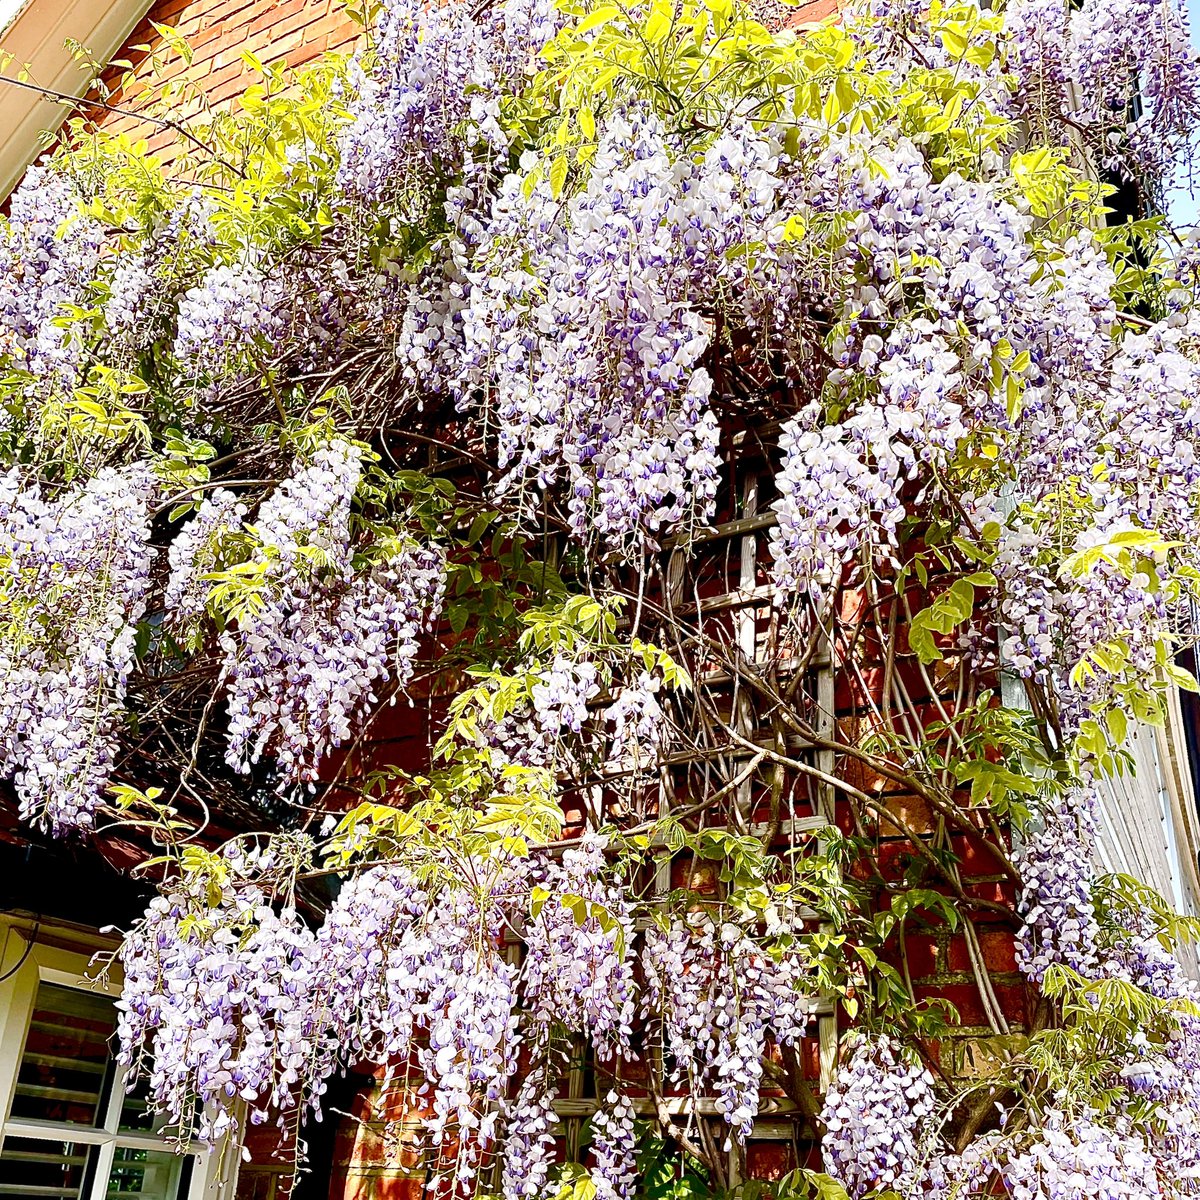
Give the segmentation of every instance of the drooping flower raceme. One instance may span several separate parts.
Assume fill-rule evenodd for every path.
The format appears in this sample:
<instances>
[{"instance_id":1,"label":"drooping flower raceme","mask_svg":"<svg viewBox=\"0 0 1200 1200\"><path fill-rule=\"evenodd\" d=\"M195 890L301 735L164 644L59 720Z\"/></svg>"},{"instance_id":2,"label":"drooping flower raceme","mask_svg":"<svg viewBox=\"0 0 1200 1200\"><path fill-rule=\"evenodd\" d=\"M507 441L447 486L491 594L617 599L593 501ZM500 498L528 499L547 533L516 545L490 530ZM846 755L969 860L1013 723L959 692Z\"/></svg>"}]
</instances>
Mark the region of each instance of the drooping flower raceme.
<instances>
[{"instance_id":1,"label":"drooping flower raceme","mask_svg":"<svg viewBox=\"0 0 1200 1200\"><path fill-rule=\"evenodd\" d=\"M537 52L555 33L561 18L548 0L508 0L482 12L460 5L424 6L411 0L389 0L378 19L372 63L358 72L358 93L351 106L352 120L341 135L338 181L348 195L372 202L392 201L404 219L413 222L426 215L438 185L460 174L486 173L489 159L502 162L509 146L501 125L500 98L503 84L515 82L535 65Z\"/></svg>"},{"instance_id":2,"label":"drooping flower raceme","mask_svg":"<svg viewBox=\"0 0 1200 1200\"><path fill-rule=\"evenodd\" d=\"M571 522L577 535L619 542L631 537L656 537L677 524L705 520L717 487L716 424L707 404L712 382L701 361L708 342L705 317L687 301L704 280L715 288L721 256L711 244L725 234L719 223L708 229L693 213L705 199L674 159L660 123L643 114L611 122L591 170L589 186L561 207L547 184L514 174L502 182L489 217L463 322L465 341L460 404L481 390L498 423L500 460L508 488L529 499L561 478L568 491Z\"/></svg>"},{"instance_id":3,"label":"drooping flower raceme","mask_svg":"<svg viewBox=\"0 0 1200 1200\"><path fill-rule=\"evenodd\" d=\"M425 891L405 868L371 868L346 885L318 935L327 980L317 994L345 1061L364 1059L397 1064L414 1055L429 1113L425 1125L432 1145L458 1144L458 1171L465 1182L496 1135L495 1125L515 1067L519 1039L515 966L505 961L499 948L505 916L503 880L479 881L475 888L449 887Z\"/></svg>"},{"instance_id":4,"label":"drooping flower raceme","mask_svg":"<svg viewBox=\"0 0 1200 1200\"><path fill-rule=\"evenodd\" d=\"M1096 1122L1090 1114L1071 1117L1055 1110L1046 1114L1036 1137L1023 1152L1012 1154L999 1172L1013 1200L1041 1200L1042 1196L1062 1200L1088 1200L1097 1196L1146 1200L1162 1195L1153 1160L1143 1138L1136 1133L1118 1131Z\"/></svg>"},{"instance_id":5,"label":"drooping flower raceme","mask_svg":"<svg viewBox=\"0 0 1200 1200\"><path fill-rule=\"evenodd\" d=\"M229 763L245 770L269 748L287 779L309 779L328 750L345 742L378 698L375 689L390 683L402 686L410 676L420 634L436 617L441 601L443 562L437 550L403 546L368 568L356 567L350 524L351 505L361 474L360 452L348 442L337 440L318 452L264 502L253 525L258 545L251 563L259 568L256 593L221 639L229 697ZM204 574L212 565L212 539L239 514L228 497L214 497L180 536L168 592L172 621L185 624L198 614Z\"/></svg>"},{"instance_id":6,"label":"drooping flower raceme","mask_svg":"<svg viewBox=\"0 0 1200 1200\"><path fill-rule=\"evenodd\" d=\"M1018 940L1018 960L1023 973L1040 983L1048 966L1058 962L1091 978L1099 963L1099 931L1091 895L1097 872L1092 857L1096 833L1097 799L1091 787L1063 791L1054 807L1041 806L1035 822L1020 841L1014 859L1022 873L1023 885L1020 907L1025 922Z\"/></svg>"},{"instance_id":7,"label":"drooping flower raceme","mask_svg":"<svg viewBox=\"0 0 1200 1200\"><path fill-rule=\"evenodd\" d=\"M925 1068L888 1037L861 1037L840 1066L825 1097L821 1118L826 1131L821 1144L827 1169L856 1199L871 1191L889 1188L913 1200L924 1194L927 1153L921 1143L922 1125L935 1109L932 1079Z\"/></svg>"},{"instance_id":8,"label":"drooping flower raceme","mask_svg":"<svg viewBox=\"0 0 1200 1200\"><path fill-rule=\"evenodd\" d=\"M647 930L642 962L646 980L642 1015L661 1021L665 1049L669 1056L671 1077L698 1087L711 1084L717 1096L717 1106L739 1142L749 1136L758 1108L766 1039L788 1046L803 1037L808 1025L808 991L802 966L786 956L777 961L734 923L716 924L709 918L698 915L663 932L654 926Z\"/></svg>"},{"instance_id":9,"label":"drooping flower raceme","mask_svg":"<svg viewBox=\"0 0 1200 1200\"><path fill-rule=\"evenodd\" d=\"M154 898L143 919L127 935L119 955L125 979L118 1007L119 1062L146 1074L153 1109L179 1128L184 1140L194 1135L210 1145L237 1131L243 1104L251 1123L258 1124L303 1102L314 1083L309 1073L315 1056L311 1001L321 978L317 939L292 908L276 912L262 891L250 884L232 884L215 907L181 891Z\"/></svg>"},{"instance_id":10,"label":"drooping flower raceme","mask_svg":"<svg viewBox=\"0 0 1200 1200\"><path fill-rule=\"evenodd\" d=\"M176 635L183 637L195 634L197 625L204 615L207 596L212 583L205 577L218 566L217 542L223 534L240 529L248 510L233 493L219 487L204 498L196 515L174 538L168 550L168 558L171 571L164 598L167 623Z\"/></svg>"},{"instance_id":11,"label":"drooping flower raceme","mask_svg":"<svg viewBox=\"0 0 1200 1200\"><path fill-rule=\"evenodd\" d=\"M29 169L12 197L7 221L0 225L0 360L29 376L28 389L40 396L69 389L77 382L85 351L83 327L76 325L67 330L60 321L66 305L86 303L85 285L95 276L105 238L99 222L83 212L80 195L72 181L62 173L40 164ZM7 424L9 414L3 411L0 420Z\"/></svg>"},{"instance_id":12,"label":"drooping flower raceme","mask_svg":"<svg viewBox=\"0 0 1200 1200\"><path fill-rule=\"evenodd\" d=\"M628 1096L613 1090L608 1093L601 1108L592 1119L592 1153L596 1162L590 1174L601 1200L630 1200L636 1188L637 1178L636 1135L633 1104Z\"/></svg>"},{"instance_id":13,"label":"drooping flower raceme","mask_svg":"<svg viewBox=\"0 0 1200 1200\"><path fill-rule=\"evenodd\" d=\"M178 363L191 374L211 377L219 374L234 358L256 345L269 346L282 330L283 320L279 310L282 300L280 288L261 267L251 262L215 265L180 299L173 352Z\"/></svg>"},{"instance_id":14,"label":"drooping flower raceme","mask_svg":"<svg viewBox=\"0 0 1200 1200\"><path fill-rule=\"evenodd\" d=\"M541 901L526 927L525 940L528 952L523 971L523 996L534 1027L532 1037L545 1041L556 1026L589 1036L599 1058L607 1059L616 1051L629 1051L635 1007L635 988L632 953L634 923L627 893L604 877L604 838L588 833L578 847L564 851L561 862L549 862L543 870Z\"/></svg>"},{"instance_id":15,"label":"drooping flower raceme","mask_svg":"<svg viewBox=\"0 0 1200 1200\"><path fill-rule=\"evenodd\" d=\"M7 633L0 648L0 773L15 782L23 817L58 833L91 827L115 762L127 683L134 666L136 630L145 610L153 553L148 543L153 479L141 464L125 470L105 469L81 487L65 488L55 495L24 481L16 468L0 478L0 611Z\"/></svg>"},{"instance_id":16,"label":"drooping flower raceme","mask_svg":"<svg viewBox=\"0 0 1200 1200\"><path fill-rule=\"evenodd\" d=\"M534 1200L543 1194L547 1187L554 1154L554 1131L557 1119L553 1106L554 1088L542 1070L534 1070L526 1078L508 1109L501 1181L501 1192L505 1200Z\"/></svg>"}]
</instances>

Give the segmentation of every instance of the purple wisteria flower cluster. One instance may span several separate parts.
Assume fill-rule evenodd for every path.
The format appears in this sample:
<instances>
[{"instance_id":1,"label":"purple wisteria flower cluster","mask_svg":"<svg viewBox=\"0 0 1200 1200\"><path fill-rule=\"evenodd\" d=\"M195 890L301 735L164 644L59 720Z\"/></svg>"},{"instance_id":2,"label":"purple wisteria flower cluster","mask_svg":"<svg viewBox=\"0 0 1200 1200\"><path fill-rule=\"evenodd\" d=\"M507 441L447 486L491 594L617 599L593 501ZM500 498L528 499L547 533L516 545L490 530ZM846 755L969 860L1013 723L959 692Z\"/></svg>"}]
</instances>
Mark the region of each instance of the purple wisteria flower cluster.
<instances>
[{"instance_id":1,"label":"purple wisteria flower cluster","mask_svg":"<svg viewBox=\"0 0 1200 1200\"><path fill-rule=\"evenodd\" d=\"M657 119L637 112L610 121L591 168L589 186L562 205L535 163L501 182L472 271L470 295L464 313L460 405L473 404L478 393L497 423L499 463L506 471L505 487L533 505L541 491L560 481L567 489L571 525L578 537L618 542L641 536L654 539L680 524L706 520L717 485L716 422L707 404L712 382L701 361L710 340L705 317L688 299L721 287L724 252L739 226L725 224L717 207L721 193L706 178L735 164L712 154L686 171ZM759 161L739 162L740 177L729 187L770 192Z\"/></svg>"},{"instance_id":2,"label":"purple wisteria flower cluster","mask_svg":"<svg viewBox=\"0 0 1200 1200\"><path fill-rule=\"evenodd\" d=\"M507 1107L505 1130L505 1145L501 1178L501 1193L505 1200L533 1200L547 1193L555 1157L555 1134L558 1119L554 1109L556 1084L543 1069L535 1069L526 1077L512 1102Z\"/></svg>"},{"instance_id":3,"label":"purple wisteria flower cluster","mask_svg":"<svg viewBox=\"0 0 1200 1200\"><path fill-rule=\"evenodd\" d=\"M768 1037L780 1045L792 1045L804 1036L810 1022L802 966L790 956L773 957L734 922L716 923L708 916L697 914L672 925L667 933L653 925L646 933L643 967L645 973L644 1014L661 1013L664 1047L670 1057L670 1078L698 1087L711 1086L717 1095L717 1106L739 1142L749 1135L759 1108L764 1054Z\"/></svg>"},{"instance_id":4,"label":"purple wisteria flower cluster","mask_svg":"<svg viewBox=\"0 0 1200 1200\"><path fill-rule=\"evenodd\" d=\"M358 66L357 93L350 106L352 120L341 135L338 180L345 194L365 202L386 201L397 206L401 219L412 222L425 217L441 183L461 177L485 176L508 155L508 139L501 125L500 98L504 89L535 66L537 51L556 34L562 17L548 0L509 0L481 12L464 5L449 4L430 7L413 0L389 0L378 19L371 61Z\"/></svg>"},{"instance_id":5,"label":"purple wisteria flower cluster","mask_svg":"<svg viewBox=\"0 0 1200 1200\"><path fill-rule=\"evenodd\" d=\"M807 406L782 429L776 528L770 533L775 577L785 596L807 591L818 599L831 593L856 557L890 556L906 509L905 490L922 470L948 471L984 437L989 456L1021 465L1002 512L995 495L965 498L965 535L996 528L993 572L1000 583L994 610L975 614L1000 626L1005 658L1021 675L1047 683L1057 700L1061 730L1072 739L1088 714L1116 706L1137 717L1127 700L1132 681L1152 692L1172 626L1168 593L1145 572L1124 573L1106 559L1077 574L1063 570L1062 536L1073 553L1146 529L1189 546L1197 542L1192 502L1200 458L1197 400L1200 388L1193 319L1175 311L1140 333L1117 337L1116 276L1096 238L1085 231L1066 241L1051 264L1040 260L1030 217L988 185L951 175L937 182L914 145L834 139L818 149L811 171L812 206L826 193L856 211L854 236L835 249L844 283L842 324L828 381L840 418L827 421L828 402ZM1115 645L1123 668L1117 673L1075 667ZM1065 528L1061 508L1063 480L1077 490ZM1007 395L994 381L1006 371L1013 377Z\"/></svg>"},{"instance_id":6,"label":"purple wisteria flower cluster","mask_svg":"<svg viewBox=\"0 0 1200 1200\"><path fill-rule=\"evenodd\" d=\"M87 349L80 330L64 328L60 321L65 305L86 303L86 285L95 277L106 238L101 224L81 210L78 190L65 175L40 165L29 169L11 199L8 220L0 228L0 360L29 377L25 390L39 397L66 392L77 383ZM7 424L11 414L0 410L0 423Z\"/></svg>"},{"instance_id":7,"label":"purple wisteria flower cluster","mask_svg":"<svg viewBox=\"0 0 1200 1200\"><path fill-rule=\"evenodd\" d=\"M1186 149L1188 136L1200 110L1200 72L1190 47L1187 8L1154 0L1092 0L1075 6L1049 0L1014 0L1004 8L1008 68L1016 76L1015 99L1021 113L1039 123L1066 115L1096 140L1105 166L1124 172L1135 171L1148 179L1167 179Z\"/></svg>"},{"instance_id":8,"label":"purple wisteria flower cluster","mask_svg":"<svg viewBox=\"0 0 1200 1200\"><path fill-rule=\"evenodd\" d=\"M855 236L837 249L843 280L844 333L833 346L837 364L828 381L843 415L836 424L827 423L816 405L800 413L783 430L778 529L771 534L776 577L784 587L823 593L840 580L846 562L866 544L875 543L886 553L905 510L901 491L923 463L941 471L955 459L971 430L991 429L1012 460L1024 463L1022 486L1042 497L1055 487L1077 443L1057 437L1065 421L1084 432L1074 411L1080 403L1096 404L1096 372L1106 373L1115 313L1111 295L1115 279L1102 254L1085 234L1066 244L1063 260L1050 271L1038 263L1030 219L989 186L953 175L937 182L917 148L902 141L892 145L861 139L826 143L813 163L810 204L819 209L826 193L857 212ZM1018 371L1024 403L1010 414L993 383L996 363L1028 360ZM1101 453L1101 437L1093 435L1083 452Z\"/></svg>"},{"instance_id":9,"label":"purple wisteria flower cluster","mask_svg":"<svg viewBox=\"0 0 1200 1200\"><path fill-rule=\"evenodd\" d=\"M541 885L549 894L525 929L524 994L530 1017L544 1039L560 1026L588 1035L601 1061L630 1050L636 991L633 960L627 952L635 938L632 906L626 891L605 877L604 838L588 833L577 847L564 852L560 862L548 862Z\"/></svg>"},{"instance_id":10,"label":"purple wisteria flower cluster","mask_svg":"<svg viewBox=\"0 0 1200 1200\"><path fill-rule=\"evenodd\" d=\"M482 1154L493 1142L508 1084L516 1069L518 1048L517 967L507 961L501 949L508 912L505 897L515 885L503 876L477 878L473 887L422 886L411 872L399 867L371 869L346 885L317 936L328 974L325 994L317 998L341 1056L393 1064L414 1063L429 1113L425 1125L432 1146L457 1144L456 1180L468 1191Z\"/></svg>"},{"instance_id":11,"label":"purple wisteria flower cluster","mask_svg":"<svg viewBox=\"0 0 1200 1200\"><path fill-rule=\"evenodd\" d=\"M928 1070L907 1051L886 1036L861 1035L851 1047L825 1097L822 1118L826 1131L822 1144L826 1167L843 1183L854 1200L876 1190L890 1189L905 1197L925 1194L930 1153L922 1144L922 1128L936 1107L932 1080Z\"/></svg>"},{"instance_id":12,"label":"purple wisteria flower cluster","mask_svg":"<svg viewBox=\"0 0 1200 1200\"><path fill-rule=\"evenodd\" d=\"M207 610L207 598L212 585L208 576L219 568L219 541L223 536L240 529L249 509L228 489L216 488L203 499L195 517L176 534L168 550L170 574L164 597L167 624L173 635L182 638L194 638Z\"/></svg>"},{"instance_id":13,"label":"purple wisteria flower cluster","mask_svg":"<svg viewBox=\"0 0 1200 1200\"><path fill-rule=\"evenodd\" d=\"M151 473L141 463L125 470L105 469L82 485L53 492L26 481L17 467L0 476L0 614L6 633L0 648L0 776L15 783L23 818L59 834L91 827L114 767L127 683L134 664L136 631L146 607L154 551L149 547L150 502L155 490Z\"/></svg>"},{"instance_id":14,"label":"purple wisteria flower cluster","mask_svg":"<svg viewBox=\"0 0 1200 1200\"><path fill-rule=\"evenodd\" d=\"M930 1177L938 1196L954 1196L966 1176L985 1184L989 1178L1002 1180L1010 1196L1079 1199L1094 1196L1164 1198L1200 1195L1200 1019L1196 1015L1200 989L1185 972L1147 912L1127 907L1102 919L1094 895L1100 875L1092 853L1097 836L1098 800L1093 782L1037 804L1032 825L1013 856L1025 881L1019 905L1025 924L1018 941L1018 964L1027 977L1039 985L1052 967L1073 971L1086 986L1133 985L1159 1008L1156 1017L1142 1020L1117 1051L1103 1115L1061 1094L1041 1113L1035 1129L1001 1127L971 1148L970 1161L946 1154L931 1160ZM1159 1119L1147 1123L1138 1119L1147 1103L1155 1104Z\"/></svg>"},{"instance_id":15,"label":"purple wisteria flower cluster","mask_svg":"<svg viewBox=\"0 0 1200 1200\"><path fill-rule=\"evenodd\" d=\"M540 1195L551 1166L563 1034L586 1037L608 1070L630 1058L634 1013L661 1027L680 1072L715 1089L734 1138L744 1140L754 1120L767 1040L792 1044L806 1029L813 984L797 960L773 957L734 926L691 921L668 936L650 929L641 948L627 898L604 857L605 838L590 833L558 859L546 852L530 860L477 859L465 866L443 856L421 867L371 866L348 879L315 933L288 907L272 906L262 878L279 856L271 849L226 854L227 873L215 903L203 879L155 899L120 951L125 974L120 1031L122 1061L147 1076L155 1110L204 1141L215 1141L236 1128L243 1102L252 1121L281 1120L299 1105L319 1110L326 1079L337 1068L371 1060L411 1078L424 1107L424 1147L434 1156L453 1150L455 1187L470 1194L476 1174L503 1138L503 1191L510 1200ZM609 1196L628 1200L634 1179L635 1118L628 1097L615 1090L594 1123L595 1177ZM522 963L505 953L506 937L517 930L527 950Z\"/></svg>"},{"instance_id":16,"label":"purple wisteria flower cluster","mask_svg":"<svg viewBox=\"0 0 1200 1200\"><path fill-rule=\"evenodd\" d=\"M177 277L194 253L209 254L217 238L212 223L214 204L197 187L151 227L151 235L136 251L118 254L106 284L108 296L103 308L105 329L117 346L143 352L168 328L174 313L188 305L193 319L199 316L198 307L187 297L200 295L191 288L176 296L179 286ZM199 332L193 324L189 335L187 318L183 330L191 342ZM233 341L232 335L221 330L219 336L223 342Z\"/></svg>"},{"instance_id":17,"label":"purple wisteria flower cluster","mask_svg":"<svg viewBox=\"0 0 1200 1200\"><path fill-rule=\"evenodd\" d=\"M180 1136L214 1144L238 1129L242 1107L254 1125L295 1107L310 1079L314 1031L311 999L321 987L323 966L316 936L292 908L272 908L267 894L247 878L247 869L231 859L229 874L214 905L204 883L192 893L186 888L154 898L142 921L126 937L120 952L123 980L118 1029L120 1062L146 1078L153 1109L179 1128ZM269 866L270 852L254 856L253 868Z\"/></svg>"},{"instance_id":18,"label":"purple wisteria flower cluster","mask_svg":"<svg viewBox=\"0 0 1200 1200\"><path fill-rule=\"evenodd\" d=\"M387 685L402 686L410 678L419 638L439 613L445 568L438 550L405 545L364 569L356 563L350 511L361 476L361 452L350 443L337 438L302 465L260 507L253 526L253 553L239 569L255 586L234 624L220 635L228 693L230 764L245 772L268 750L288 779L311 779L328 751L345 743ZM167 588L168 620L176 629L192 626L205 606L205 578L214 566L214 540L239 525L245 511L226 490L217 490L178 536L170 552L172 572Z\"/></svg>"},{"instance_id":19,"label":"purple wisteria flower cluster","mask_svg":"<svg viewBox=\"0 0 1200 1200\"><path fill-rule=\"evenodd\" d=\"M530 664L534 668L522 678L523 687L513 703L504 704L501 694L503 683L497 683L488 689L488 701L483 707L478 723L480 737L487 745L492 766L501 772L507 764L562 770L577 762L582 748L581 737L590 724L588 704L601 692L602 682L596 663L586 658L575 659L559 652L545 665Z\"/></svg>"},{"instance_id":20,"label":"purple wisteria flower cluster","mask_svg":"<svg viewBox=\"0 0 1200 1200\"><path fill-rule=\"evenodd\" d=\"M369 503L366 440L390 452L388 419L436 410L455 428L422 448L463 450L511 526L562 535L588 584L666 546L686 547L716 517L722 455L760 417L780 418L765 442L774 616L828 600L854 568L888 565L927 501L978 565L964 642L997 644L1017 675L1044 689L1056 756L1084 780L1056 791L1047 779L1012 861L1022 876L1018 965L1037 986L1065 975L1128 988L1144 1002L1145 1027L1113 1053L1102 1109L1063 1093L956 1155L939 1141L940 1113L928 1069L891 1035L856 1034L824 1102L828 1168L856 1199L878 1190L948 1198L999 1179L1016 1200L1200 1195L1200 1021L1196 993L1156 930L1136 912L1118 926L1097 901L1094 762L1075 746L1089 722L1162 690L1180 598L1200 578L1200 323L1175 289L1156 318L1120 314L1111 236L1076 218L1083 201L1040 194L1012 164L1056 166L1082 135L1102 169L1165 176L1200 114L1200 65L1168 0L1011 0L1002 10L870 0L837 32L854 61L828 102L804 117L792 31L737 73L771 82L742 95L701 61L655 95L623 72L610 89L579 81L573 61L622 18L621 5L590 9L553 89L573 103L580 85L601 101L583 112L527 86L568 15L548 0L488 5L386 0L368 47L331 95L329 145L288 148L289 221L246 221L219 186L168 201L166 191L107 228L87 187L52 168L35 168L15 196L0 235L0 775L13 782L24 816L54 831L91 828L116 762L136 636L160 583L152 549L153 455L93 395L141 396L153 412L235 441L255 429L243 462L276 462L292 427L329 402L350 433L300 453L257 506L217 486L167 547L163 627L187 652L201 650L212 618L228 713L227 763L244 776L272 759L286 782L311 781L375 708L411 680L422 639L441 617L447 564L442 550L389 534ZM352 868L319 924L270 882L273 854L235 855L156 898L122 948L121 1061L148 1076L154 1107L205 1142L320 1106L326 1077L363 1059L412 1072L430 1161L453 1159L453 1189L471 1195L498 1156L504 1200L542 1200L552 1187L557 1099L567 1039L587 1042L605 1089L592 1129L598 1200L630 1200L636 1188L634 1107L621 1082L641 1024L674 1082L714 1095L732 1147L750 1137L767 1056L809 1034L814 972L787 942L717 906L654 911L643 931L632 883L609 867L610 844L596 832L529 858L487 857L477 847ZM523 774L576 779L606 756L616 775L657 765L666 722L656 680L557 646L515 683L496 666L474 728L500 800ZM945 67L978 91L945 124L986 144L975 160L917 113L875 121L885 90ZM237 382L258 394L239 429L236 403L199 414L191 386ZM960 30L979 22L996 42L951 53ZM146 377L111 380L109 364L147 360ZM692 28L696 46L719 24L710 4ZM304 182L326 172L308 224ZM314 379L367 379L320 395ZM122 426L95 452L94 430Z\"/></svg>"},{"instance_id":21,"label":"purple wisteria flower cluster","mask_svg":"<svg viewBox=\"0 0 1200 1200\"><path fill-rule=\"evenodd\" d=\"M1050 964L1062 964L1086 976L1094 974L1099 961L1099 928L1091 896L1096 874L1093 858L1099 802L1093 786L1066 790L1049 803L1039 805L1034 822L1023 834L1014 853L1014 861L1024 880L1019 908L1024 919L1018 942L1018 960L1021 970L1034 982L1041 983Z\"/></svg>"},{"instance_id":22,"label":"purple wisteria flower cluster","mask_svg":"<svg viewBox=\"0 0 1200 1200\"><path fill-rule=\"evenodd\" d=\"M284 324L280 312L283 301L283 291L280 281L272 279L262 267L249 260L233 264L220 264L211 268L197 284L187 290L179 300L173 354L181 369L189 375L212 378L221 374L235 358L255 345L269 347L282 332Z\"/></svg>"},{"instance_id":23,"label":"purple wisteria flower cluster","mask_svg":"<svg viewBox=\"0 0 1200 1200\"><path fill-rule=\"evenodd\" d=\"M604 1105L592 1119L592 1152L595 1162L592 1174L599 1200L630 1200L635 1191L637 1182L636 1134L634 1107L628 1096L613 1090L605 1096Z\"/></svg>"}]
</instances>

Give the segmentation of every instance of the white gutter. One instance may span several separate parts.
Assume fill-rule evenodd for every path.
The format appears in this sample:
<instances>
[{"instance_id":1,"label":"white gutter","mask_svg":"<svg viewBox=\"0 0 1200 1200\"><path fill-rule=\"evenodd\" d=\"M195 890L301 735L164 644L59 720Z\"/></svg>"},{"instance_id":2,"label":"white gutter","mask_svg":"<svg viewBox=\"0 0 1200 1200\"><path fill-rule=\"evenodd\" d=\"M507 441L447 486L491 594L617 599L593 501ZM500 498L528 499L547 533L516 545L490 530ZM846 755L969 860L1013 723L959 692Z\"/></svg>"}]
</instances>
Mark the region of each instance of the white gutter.
<instances>
[{"instance_id":1,"label":"white gutter","mask_svg":"<svg viewBox=\"0 0 1200 1200\"><path fill-rule=\"evenodd\" d=\"M151 6L148 0L29 0L0 34L0 62L8 60L1 74L15 79L21 72L29 81L47 89L75 97L83 96L92 82L90 74L72 56L64 44L70 38L85 46L96 61L107 62L117 53ZM69 105L0 81L0 201L8 196L43 148L42 131L57 131L68 114Z\"/></svg>"}]
</instances>

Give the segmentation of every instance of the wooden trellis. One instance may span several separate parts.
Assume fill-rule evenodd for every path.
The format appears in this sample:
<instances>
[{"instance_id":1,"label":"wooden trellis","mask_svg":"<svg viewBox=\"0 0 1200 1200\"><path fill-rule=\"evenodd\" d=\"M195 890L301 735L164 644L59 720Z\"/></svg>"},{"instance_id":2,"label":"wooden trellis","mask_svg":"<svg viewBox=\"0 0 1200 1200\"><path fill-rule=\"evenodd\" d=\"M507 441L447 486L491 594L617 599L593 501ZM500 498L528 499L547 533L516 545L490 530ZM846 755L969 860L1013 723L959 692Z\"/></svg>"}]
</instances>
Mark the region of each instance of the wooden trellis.
<instances>
[{"instance_id":1,"label":"wooden trellis","mask_svg":"<svg viewBox=\"0 0 1200 1200\"><path fill-rule=\"evenodd\" d=\"M764 536L775 523L774 511L760 505L764 481L750 472L742 479L740 514L691 539L686 547L668 548L665 575L666 603L672 613L695 621L722 614L731 622L735 649L749 664L758 664L771 649L770 615L776 589L758 581ZM760 728L750 698L738 685L736 673L718 667L701 673L696 684L713 692L732 689L732 724L745 743L721 752L736 769L735 812L745 831L763 838L772 833L771 823L753 820L755 773L742 768L754 759L754 745L771 746L778 739ZM791 737L781 748L789 755L803 754L825 777L834 775L835 698L831 656L828 641L807 658L814 727L822 746ZM568 1159L576 1162L584 1155L583 1125L603 1103L581 1039L574 1044L565 1095L555 1103ZM712 1096L663 1095L660 1103L648 1095L631 1099L638 1115L666 1117L686 1128L709 1121L719 1145L727 1138L725 1123ZM795 1104L784 1097L765 1095L750 1140L794 1143L812 1136ZM776 843L794 844L798 838L830 826L835 811L831 787L822 781L810 789L812 815L787 815L774 828ZM687 564L700 554L710 557L723 545L736 564L731 587L716 594L687 596ZM837 1016L831 997L813 997L810 1010L817 1046L820 1091L828 1086L834 1065L837 1040ZM664 903L672 887L673 854L663 845L656 859L651 896ZM664 1079L659 1047L647 1047L646 1069ZM671 814L672 787L659 787L658 816ZM692 750L666 754L666 768L698 757ZM739 1156L729 1151L729 1183L738 1183ZM595 789L588 806L603 809L599 789ZM816 922L820 916L812 911L800 914ZM797 659L777 664L794 669Z\"/></svg>"}]
</instances>

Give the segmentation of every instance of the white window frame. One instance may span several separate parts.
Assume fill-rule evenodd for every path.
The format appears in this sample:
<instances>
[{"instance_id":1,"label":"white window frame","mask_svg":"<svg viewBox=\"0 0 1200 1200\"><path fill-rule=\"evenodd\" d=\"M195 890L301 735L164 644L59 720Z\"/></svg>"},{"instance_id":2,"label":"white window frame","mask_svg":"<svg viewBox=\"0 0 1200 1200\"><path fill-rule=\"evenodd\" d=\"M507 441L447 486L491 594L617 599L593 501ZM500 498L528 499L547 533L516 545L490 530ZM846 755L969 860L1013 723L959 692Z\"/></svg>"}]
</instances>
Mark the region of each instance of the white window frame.
<instances>
[{"instance_id":1,"label":"white window frame","mask_svg":"<svg viewBox=\"0 0 1200 1200\"><path fill-rule=\"evenodd\" d=\"M118 1067L109 1091L101 1124L93 1127L11 1116L17 1081L39 989L43 983L116 996L119 989L113 980L103 984L86 977L91 955L48 945L37 940L38 922L32 931L13 921L0 927L0 1095L3 1099L3 1125L0 1129L0 1149L7 1137L28 1138L51 1142L71 1142L99 1148L94 1175L81 1200L104 1200L117 1149L171 1151L165 1139L149 1131L118 1131L127 1071ZM177 1200L215 1200L221 1192L221 1159L231 1160L236 1175L237 1154L220 1155L201 1147L191 1154L191 1176Z\"/></svg>"}]
</instances>

